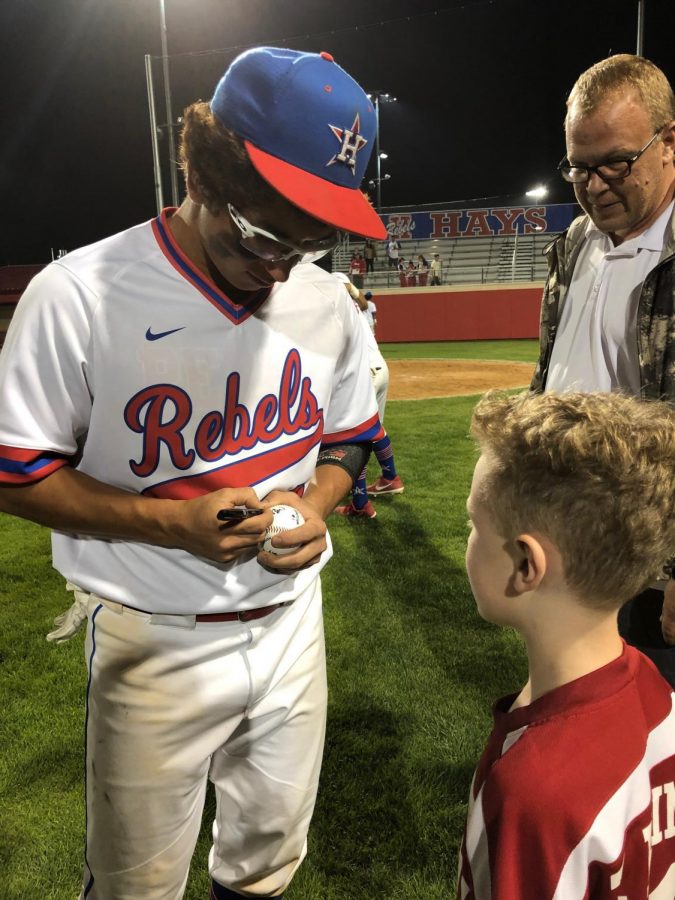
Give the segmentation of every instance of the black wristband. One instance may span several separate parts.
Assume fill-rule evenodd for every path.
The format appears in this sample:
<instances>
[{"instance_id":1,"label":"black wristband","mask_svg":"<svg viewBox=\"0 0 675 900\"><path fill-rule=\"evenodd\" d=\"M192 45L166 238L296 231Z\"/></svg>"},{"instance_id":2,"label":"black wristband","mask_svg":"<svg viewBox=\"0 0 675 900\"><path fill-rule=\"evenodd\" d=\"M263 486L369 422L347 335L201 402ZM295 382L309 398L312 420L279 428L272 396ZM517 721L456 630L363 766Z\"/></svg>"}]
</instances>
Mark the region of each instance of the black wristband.
<instances>
[{"instance_id":1,"label":"black wristband","mask_svg":"<svg viewBox=\"0 0 675 900\"><path fill-rule=\"evenodd\" d=\"M367 463L372 447L372 442L336 444L323 447L320 450L316 466L327 465L335 465L344 469L350 475L353 485Z\"/></svg>"}]
</instances>

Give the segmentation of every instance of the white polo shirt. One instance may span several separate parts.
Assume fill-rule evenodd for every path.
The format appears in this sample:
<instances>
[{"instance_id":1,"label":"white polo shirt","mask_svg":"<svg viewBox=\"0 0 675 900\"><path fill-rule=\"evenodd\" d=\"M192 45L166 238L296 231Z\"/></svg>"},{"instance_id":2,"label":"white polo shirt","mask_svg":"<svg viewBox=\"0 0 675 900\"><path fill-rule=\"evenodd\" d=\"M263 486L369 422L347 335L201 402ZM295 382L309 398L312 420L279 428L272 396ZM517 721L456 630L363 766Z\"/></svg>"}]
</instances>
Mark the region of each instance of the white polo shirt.
<instances>
[{"instance_id":1,"label":"white polo shirt","mask_svg":"<svg viewBox=\"0 0 675 900\"><path fill-rule=\"evenodd\" d=\"M622 390L636 396L640 395L640 382L636 328L637 310L641 287L648 274L657 264L663 248L665 230L674 209L672 202L651 226L641 234L615 247L607 235L600 231L589 220L584 244L579 254L563 309L552 353L546 389L552 391L609 391Z\"/></svg>"}]
</instances>

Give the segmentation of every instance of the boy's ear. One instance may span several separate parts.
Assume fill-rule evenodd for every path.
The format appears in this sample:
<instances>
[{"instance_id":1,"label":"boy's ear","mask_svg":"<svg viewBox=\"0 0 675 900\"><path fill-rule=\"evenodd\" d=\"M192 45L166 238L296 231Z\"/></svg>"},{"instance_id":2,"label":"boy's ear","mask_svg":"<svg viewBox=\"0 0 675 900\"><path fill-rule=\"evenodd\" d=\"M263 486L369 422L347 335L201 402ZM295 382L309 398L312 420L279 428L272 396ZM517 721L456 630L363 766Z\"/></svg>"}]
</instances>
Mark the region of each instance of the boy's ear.
<instances>
[{"instance_id":1,"label":"boy's ear","mask_svg":"<svg viewBox=\"0 0 675 900\"><path fill-rule=\"evenodd\" d=\"M204 205L205 199L198 181L192 169L188 167L186 177L186 190L189 198L195 203L199 205Z\"/></svg>"},{"instance_id":2,"label":"boy's ear","mask_svg":"<svg viewBox=\"0 0 675 900\"><path fill-rule=\"evenodd\" d=\"M545 550L539 540L530 534L521 534L516 539L516 569L513 580L513 589L519 594L533 591L538 587L543 579L547 569L547 559Z\"/></svg>"}]
</instances>

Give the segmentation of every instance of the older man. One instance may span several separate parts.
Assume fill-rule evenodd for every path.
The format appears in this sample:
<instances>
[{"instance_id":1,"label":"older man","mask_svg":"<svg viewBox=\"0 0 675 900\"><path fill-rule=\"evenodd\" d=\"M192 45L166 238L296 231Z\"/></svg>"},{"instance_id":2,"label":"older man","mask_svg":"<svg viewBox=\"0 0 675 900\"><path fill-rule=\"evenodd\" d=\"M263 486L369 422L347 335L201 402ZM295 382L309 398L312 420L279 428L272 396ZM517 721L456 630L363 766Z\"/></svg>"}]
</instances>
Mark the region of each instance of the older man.
<instances>
[{"instance_id":1,"label":"older man","mask_svg":"<svg viewBox=\"0 0 675 900\"><path fill-rule=\"evenodd\" d=\"M546 249L550 269L541 306L541 353L532 384L534 390L624 391L647 400L675 400L675 353L673 299L675 292L675 166L675 95L662 70L644 58L621 53L597 63L579 77L568 98L565 125L567 154L558 167L564 179L573 184L576 197L585 213ZM671 578L629 602L619 614L623 637L649 654L670 682L675 685L675 586Z\"/></svg>"}]
</instances>

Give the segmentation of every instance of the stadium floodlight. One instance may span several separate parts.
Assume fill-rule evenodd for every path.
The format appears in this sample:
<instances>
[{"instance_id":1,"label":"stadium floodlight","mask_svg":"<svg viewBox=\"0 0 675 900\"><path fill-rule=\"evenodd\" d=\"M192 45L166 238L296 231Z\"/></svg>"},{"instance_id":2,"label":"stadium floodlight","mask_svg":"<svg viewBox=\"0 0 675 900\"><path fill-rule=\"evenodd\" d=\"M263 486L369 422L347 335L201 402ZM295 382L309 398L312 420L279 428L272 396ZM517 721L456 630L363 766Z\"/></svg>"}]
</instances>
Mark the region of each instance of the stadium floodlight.
<instances>
[{"instance_id":1,"label":"stadium floodlight","mask_svg":"<svg viewBox=\"0 0 675 900\"><path fill-rule=\"evenodd\" d=\"M379 214L381 210L381 184L383 180L387 180L390 176L381 177L381 159L388 158L387 155L380 152L380 104L383 102L395 102L396 98L385 92L378 90L367 92L367 96L373 101L376 115L376 153L377 175L375 181L377 189L376 209Z\"/></svg>"},{"instance_id":2,"label":"stadium floodlight","mask_svg":"<svg viewBox=\"0 0 675 900\"><path fill-rule=\"evenodd\" d=\"M542 199L548 195L548 188L544 185L538 185L533 188L525 192L527 193L524 195L533 199Z\"/></svg>"}]
</instances>

